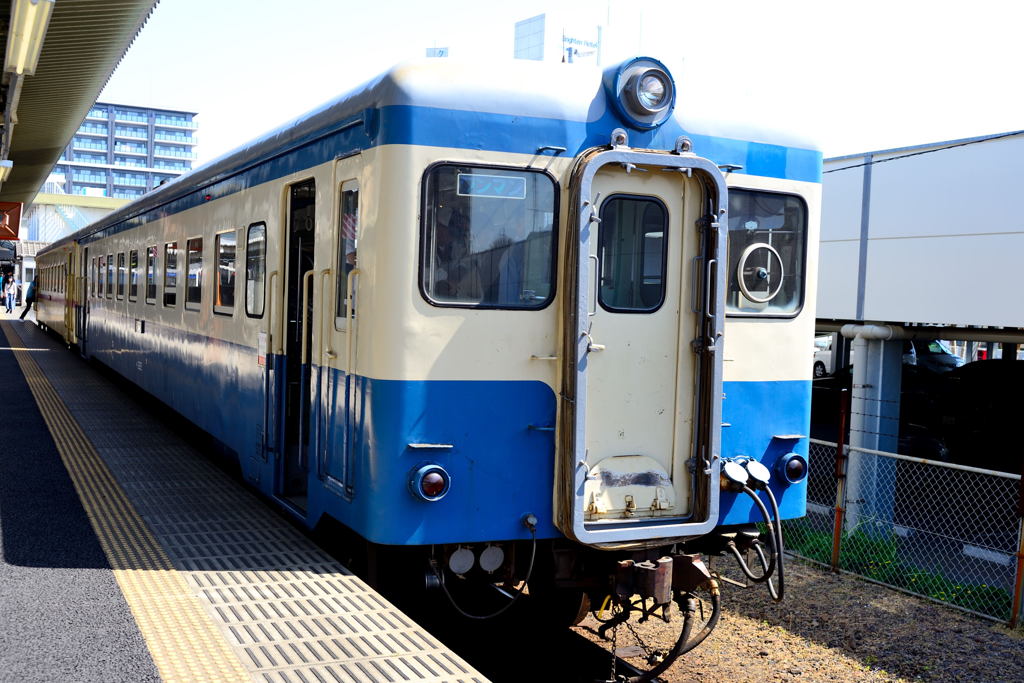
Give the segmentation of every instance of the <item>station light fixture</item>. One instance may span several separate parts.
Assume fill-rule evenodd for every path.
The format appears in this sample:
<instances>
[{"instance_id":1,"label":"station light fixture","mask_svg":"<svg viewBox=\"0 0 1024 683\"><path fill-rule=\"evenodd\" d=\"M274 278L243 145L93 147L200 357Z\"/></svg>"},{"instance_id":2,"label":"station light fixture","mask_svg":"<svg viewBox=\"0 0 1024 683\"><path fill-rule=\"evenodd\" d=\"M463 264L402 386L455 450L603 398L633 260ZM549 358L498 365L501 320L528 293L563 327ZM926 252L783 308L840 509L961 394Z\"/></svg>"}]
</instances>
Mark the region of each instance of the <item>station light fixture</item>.
<instances>
[{"instance_id":1,"label":"station light fixture","mask_svg":"<svg viewBox=\"0 0 1024 683\"><path fill-rule=\"evenodd\" d=\"M11 4L11 14L5 61L5 71L21 75L33 75L37 65L45 35L55 2L55 0L14 0Z\"/></svg>"},{"instance_id":2,"label":"station light fixture","mask_svg":"<svg viewBox=\"0 0 1024 683\"><path fill-rule=\"evenodd\" d=\"M0 183L6 182L10 174L13 167L13 162L9 160L2 160L0 163Z\"/></svg>"}]
</instances>

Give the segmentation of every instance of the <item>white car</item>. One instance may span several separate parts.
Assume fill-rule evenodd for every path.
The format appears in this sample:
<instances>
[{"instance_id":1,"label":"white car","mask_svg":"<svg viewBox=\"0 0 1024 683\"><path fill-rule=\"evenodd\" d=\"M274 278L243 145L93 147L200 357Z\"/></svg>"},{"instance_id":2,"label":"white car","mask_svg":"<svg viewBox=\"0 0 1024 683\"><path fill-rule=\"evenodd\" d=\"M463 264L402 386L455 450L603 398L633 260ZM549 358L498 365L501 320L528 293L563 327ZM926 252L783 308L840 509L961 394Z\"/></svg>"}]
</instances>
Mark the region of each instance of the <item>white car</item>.
<instances>
[{"instance_id":1,"label":"white car","mask_svg":"<svg viewBox=\"0 0 1024 683\"><path fill-rule=\"evenodd\" d=\"M833 362L832 350L831 350L833 338L832 335L817 336L814 341L813 358L813 378L819 378L831 375L834 370L832 366Z\"/></svg>"}]
</instances>

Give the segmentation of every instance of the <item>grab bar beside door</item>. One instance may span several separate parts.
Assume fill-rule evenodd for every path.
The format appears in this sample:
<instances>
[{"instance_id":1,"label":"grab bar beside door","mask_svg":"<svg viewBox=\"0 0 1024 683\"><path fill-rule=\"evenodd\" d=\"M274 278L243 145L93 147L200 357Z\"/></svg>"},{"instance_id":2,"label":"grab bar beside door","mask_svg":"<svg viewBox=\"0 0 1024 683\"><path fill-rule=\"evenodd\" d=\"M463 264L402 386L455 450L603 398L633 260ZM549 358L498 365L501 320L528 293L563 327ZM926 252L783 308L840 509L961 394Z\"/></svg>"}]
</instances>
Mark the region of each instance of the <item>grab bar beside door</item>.
<instances>
[{"instance_id":1,"label":"grab bar beside door","mask_svg":"<svg viewBox=\"0 0 1024 683\"><path fill-rule=\"evenodd\" d=\"M311 269L302 275L302 280L303 284L302 291L302 320L301 337L300 341L301 345L301 358L300 365L306 365L309 360L309 355L307 349L308 345L309 323L309 292L312 279L316 272Z\"/></svg>"}]
</instances>

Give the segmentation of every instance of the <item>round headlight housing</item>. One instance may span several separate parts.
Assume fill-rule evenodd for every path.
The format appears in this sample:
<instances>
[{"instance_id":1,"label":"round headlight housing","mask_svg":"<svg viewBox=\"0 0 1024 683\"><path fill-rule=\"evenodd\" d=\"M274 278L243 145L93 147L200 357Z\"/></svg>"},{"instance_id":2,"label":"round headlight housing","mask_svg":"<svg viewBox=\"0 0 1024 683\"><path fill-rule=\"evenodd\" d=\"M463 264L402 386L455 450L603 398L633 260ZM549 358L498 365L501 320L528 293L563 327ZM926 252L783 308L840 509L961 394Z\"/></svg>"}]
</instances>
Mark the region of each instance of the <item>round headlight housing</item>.
<instances>
[{"instance_id":1,"label":"round headlight housing","mask_svg":"<svg viewBox=\"0 0 1024 683\"><path fill-rule=\"evenodd\" d=\"M778 460L775 467L776 474L787 484L795 484L801 482L807 477L808 471L808 463L805 457L797 453L790 452Z\"/></svg>"},{"instance_id":2,"label":"round headlight housing","mask_svg":"<svg viewBox=\"0 0 1024 683\"><path fill-rule=\"evenodd\" d=\"M617 111L629 126L643 130L649 130L662 124L670 117L675 105L676 92L674 81L665 66L657 60L640 56L606 72L605 81L608 95Z\"/></svg>"},{"instance_id":3,"label":"round headlight housing","mask_svg":"<svg viewBox=\"0 0 1024 683\"><path fill-rule=\"evenodd\" d=\"M428 502L438 501L444 497L450 488L451 478L447 471L441 466L435 463L427 463L414 468L410 474L409 483L409 490L415 498Z\"/></svg>"}]
</instances>

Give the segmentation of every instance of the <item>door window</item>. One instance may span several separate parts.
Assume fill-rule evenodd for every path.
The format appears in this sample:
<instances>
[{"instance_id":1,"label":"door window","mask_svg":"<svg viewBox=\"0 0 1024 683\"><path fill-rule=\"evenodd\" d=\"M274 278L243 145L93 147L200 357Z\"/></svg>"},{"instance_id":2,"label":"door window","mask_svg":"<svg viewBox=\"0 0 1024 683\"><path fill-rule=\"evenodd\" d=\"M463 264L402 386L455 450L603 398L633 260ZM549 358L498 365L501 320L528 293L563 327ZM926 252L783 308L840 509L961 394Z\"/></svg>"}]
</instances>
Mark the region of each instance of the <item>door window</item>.
<instances>
[{"instance_id":1,"label":"door window","mask_svg":"<svg viewBox=\"0 0 1024 683\"><path fill-rule=\"evenodd\" d=\"M610 198L602 204L598 252L601 269L600 277L599 300L602 307L613 312L636 313L653 312L664 303L668 221L667 212L661 201L649 197L619 196Z\"/></svg>"}]
</instances>

